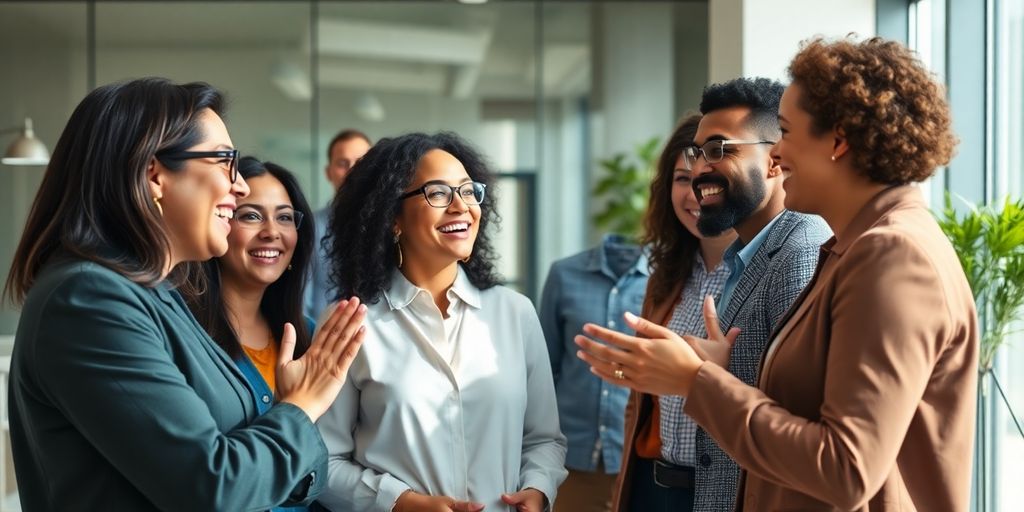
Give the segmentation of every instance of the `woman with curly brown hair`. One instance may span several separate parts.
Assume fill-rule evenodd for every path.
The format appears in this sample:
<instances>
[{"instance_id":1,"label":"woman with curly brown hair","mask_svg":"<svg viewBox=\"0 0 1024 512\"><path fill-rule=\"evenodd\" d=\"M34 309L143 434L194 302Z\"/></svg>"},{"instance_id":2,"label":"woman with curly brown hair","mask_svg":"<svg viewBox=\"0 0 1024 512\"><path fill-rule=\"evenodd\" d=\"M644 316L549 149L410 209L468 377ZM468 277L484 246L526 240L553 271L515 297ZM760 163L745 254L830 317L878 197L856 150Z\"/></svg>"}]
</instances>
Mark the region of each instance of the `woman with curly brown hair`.
<instances>
[{"instance_id":1,"label":"woman with curly brown hair","mask_svg":"<svg viewBox=\"0 0 1024 512\"><path fill-rule=\"evenodd\" d=\"M815 277L776 329L763 360L757 388L746 385L711 360L704 360L659 325L633 317L627 323L656 340L627 339L588 325L586 332L626 350L617 354L582 338L596 372L611 381L617 365L629 366L633 351L644 350L643 342L677 343L678 382L649 391L687 395L685 409L746 471L737 506L744 510L967 510L970 491L978 335L973 297L953 249L912 184L925 179L951 158L955 142L944 92L911 51L896 43L874 38L862 42L815 39L805 43L788 68L793 80L782 99L779 115L783 136L771 153L785 171L786 208L821 215L837 235L823 246ZM729 342L712 328L712 340L687 340L698 345Z\"/></svg>"}]
</instances>

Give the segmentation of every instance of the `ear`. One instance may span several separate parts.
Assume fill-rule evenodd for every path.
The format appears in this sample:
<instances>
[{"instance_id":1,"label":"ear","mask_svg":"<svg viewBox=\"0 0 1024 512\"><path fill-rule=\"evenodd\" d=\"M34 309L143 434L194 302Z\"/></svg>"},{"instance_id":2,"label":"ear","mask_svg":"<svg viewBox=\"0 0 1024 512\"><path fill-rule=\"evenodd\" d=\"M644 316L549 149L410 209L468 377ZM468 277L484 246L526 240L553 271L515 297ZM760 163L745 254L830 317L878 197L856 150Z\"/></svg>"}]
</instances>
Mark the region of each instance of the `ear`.
<instances>
[{"instance_id":1,"label":"ear","mask_svg":"<svg viewBox=\"0 0 1024 512\"><path fill-rule=\"evenodd\" d=\"M151 197L159 199L163 197L164 193L163 191L165 184L165 175L163 166L159 164L154 156L147 167L146 172L147 183L149 187Z\"/></svg>"},{"instance_id":2,"label":"ear","mask_svg":"<svg viewBox=\"0 0 1024 512\"><path fill-rule=\"evenodd\" d=\"M782 176L782 172L781 165L771 156L771 152L769 152L768 159L768 167L767 176L769 179L778 177Z\"/></svg>"},{"instance_id":3,"label":"ear","mask_svg":"<svg viewBox=\"0 0 1024 512\"><path fill-rule=\"evenodd\" d=\"M833 160L837 160L847 153L850 149L843 127L837 126L833 128Z\"/></svg>"}]
</instances>

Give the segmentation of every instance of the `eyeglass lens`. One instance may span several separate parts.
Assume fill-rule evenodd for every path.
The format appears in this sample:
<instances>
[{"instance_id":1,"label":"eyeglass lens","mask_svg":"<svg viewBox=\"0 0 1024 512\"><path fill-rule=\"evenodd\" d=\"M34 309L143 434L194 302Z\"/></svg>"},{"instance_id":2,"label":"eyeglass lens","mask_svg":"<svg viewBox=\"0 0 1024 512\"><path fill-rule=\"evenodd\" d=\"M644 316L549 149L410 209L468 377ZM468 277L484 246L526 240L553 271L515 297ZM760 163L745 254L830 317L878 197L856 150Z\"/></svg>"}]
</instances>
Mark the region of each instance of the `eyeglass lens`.
<instances>
[{"instance_id":1,"label":"eyeglass lens","mask_svg":"<svg viewBox=\"0 0 1024 512\"><path fill-rule=\"evenodd\" d=\"M465 183L457 187L453 187L443 184L431 184L424 187L424 194L429 204L435 207L446 207L450 205L453 200L453 193L457 191L462 201L468 205L481 205L484 197L484 187L481 183L472 182L470 183Z\"/></svg>"}]
</instances>

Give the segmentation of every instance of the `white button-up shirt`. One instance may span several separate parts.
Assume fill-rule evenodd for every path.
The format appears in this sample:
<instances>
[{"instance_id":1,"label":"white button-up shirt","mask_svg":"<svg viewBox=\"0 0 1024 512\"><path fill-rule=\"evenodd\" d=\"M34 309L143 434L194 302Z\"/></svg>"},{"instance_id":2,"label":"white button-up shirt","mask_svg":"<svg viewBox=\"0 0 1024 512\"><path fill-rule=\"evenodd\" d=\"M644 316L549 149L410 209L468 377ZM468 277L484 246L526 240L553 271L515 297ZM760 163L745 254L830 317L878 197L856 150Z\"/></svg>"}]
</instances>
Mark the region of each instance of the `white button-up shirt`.
<instances>
[{"instance_id":1,"label":"white button-up shirt","mask_svg":"<svg viewBox=\"0 0 1024 512\"><path fill-rule=\"evenodd\" d=\"M559 429L556 401L544 338L534 308L526 297L500 286L481 291L472 285L460 266L456 280L446 294L450 303L448 329L429 292L413 285L397 270L378 304L368 304L365 340L338 398L318 424L330 454L328 484L318 501L334 511L391 511L398 497L406 490L484 503L486 511L513 511L499 499L501 494L535 487L553 504L557 487L565 477L566 441Z\"/></svg>"}]
</instances>

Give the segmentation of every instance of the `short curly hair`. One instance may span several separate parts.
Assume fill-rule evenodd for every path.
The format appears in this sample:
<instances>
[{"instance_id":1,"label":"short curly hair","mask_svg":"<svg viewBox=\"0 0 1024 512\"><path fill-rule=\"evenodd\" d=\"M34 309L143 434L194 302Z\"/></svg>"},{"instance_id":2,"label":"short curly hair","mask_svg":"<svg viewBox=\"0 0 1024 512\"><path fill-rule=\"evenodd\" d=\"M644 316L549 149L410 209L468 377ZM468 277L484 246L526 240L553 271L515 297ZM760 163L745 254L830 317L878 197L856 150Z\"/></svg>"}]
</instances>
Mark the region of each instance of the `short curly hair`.
<instances>
[{"instance_id":1,"label":"short curly hair","mask_svg":"<svg viewBox=\"0 0 1024 512\"><path fill-rule=\"evenodd\" d=\"M411 187L419 160L432 149L441 149L454 156L464 167L471 180L487 185L487 198L481 209L478 234L469 261L460 263L472 284L480 289L487 289L501 283L495 268L496 255L491 238L491 225L500 222L494 207L498 202L494 192L494 176L480 153L454 133L443 132L432 135L415 133L380 140L358 161L332 203L327 236L321 243L330 256L331 278L341 297L356 296L366 303L375 304L387 287L398 262L393 232L393 226L403 203L401 196Z\"/></svg>"},{"instance_id":2,"label":"short curly hair","mask_svg":"<svg viewBox=\"0 0 1024 512\"><path fill-rule=\"evenodd\" d=\"M950 113L944 90L913 52L899 43L875 37L857 43L852 37L831 41L820 37L804 41L788 68L792 82L802 89L800 105L812 118L812 133L819 135L835 128L842 129L851 148L854 166L874 182L893 185L922 181L932 175L937 167L947 164L953 155L957 139L952 131Z\"/></svg>"}]
</instances>

